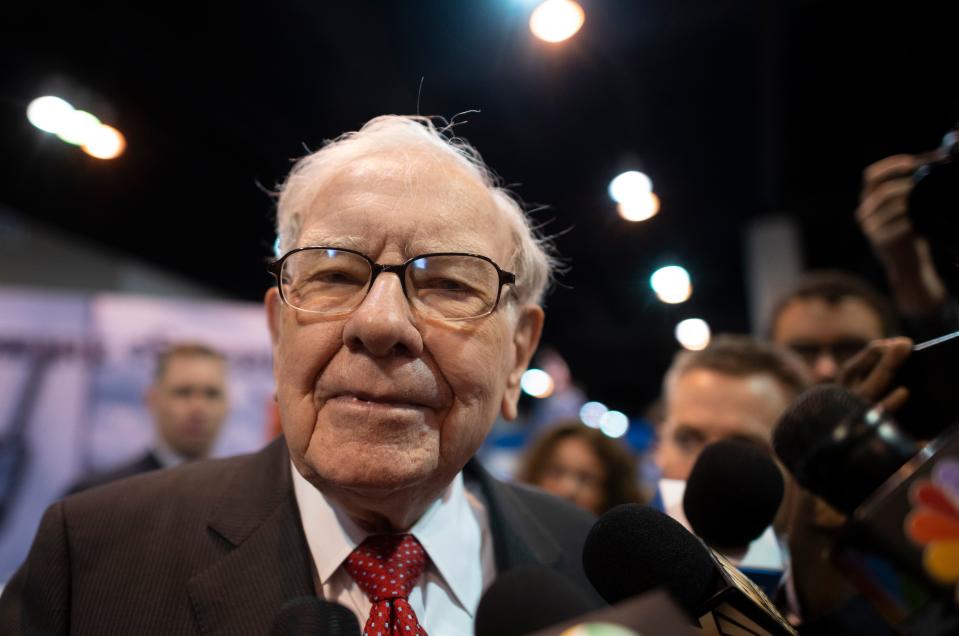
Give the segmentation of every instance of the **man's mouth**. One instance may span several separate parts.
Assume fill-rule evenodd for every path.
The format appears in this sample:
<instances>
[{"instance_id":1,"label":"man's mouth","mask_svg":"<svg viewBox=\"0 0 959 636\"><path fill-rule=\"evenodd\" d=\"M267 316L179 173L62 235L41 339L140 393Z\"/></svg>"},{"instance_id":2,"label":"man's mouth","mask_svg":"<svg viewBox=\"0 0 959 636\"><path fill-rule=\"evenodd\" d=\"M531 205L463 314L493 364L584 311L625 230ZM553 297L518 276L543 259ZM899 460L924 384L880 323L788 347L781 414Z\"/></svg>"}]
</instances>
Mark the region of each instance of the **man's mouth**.
<instances>
[{"instance_id":1,"label":"man's mouth","mask_svg":"<svg viewBox=\"0 0 959 636\"><path fill-rule=\"evenodd\" d=\"M427 404L404 395L396 394L374 394L362 392L344 392L332 396L328 401L350 406L354 406L370 408L399 409L419 409L430 408Z\"/></svg>"}]
</instances>

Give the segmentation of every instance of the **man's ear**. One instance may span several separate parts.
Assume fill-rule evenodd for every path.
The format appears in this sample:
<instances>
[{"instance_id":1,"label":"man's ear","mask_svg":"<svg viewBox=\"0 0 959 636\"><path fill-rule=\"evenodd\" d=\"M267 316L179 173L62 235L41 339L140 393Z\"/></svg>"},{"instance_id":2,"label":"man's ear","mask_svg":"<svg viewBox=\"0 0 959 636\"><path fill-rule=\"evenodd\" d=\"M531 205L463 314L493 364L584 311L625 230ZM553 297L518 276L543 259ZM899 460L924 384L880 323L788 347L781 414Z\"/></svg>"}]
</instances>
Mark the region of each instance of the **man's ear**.
<instances>
[{"instance_id":1,"label":"man's ear","mask_svg":"<svg viewBox=\"0 0 959 636\"><path fill-rule=\"evenodd\" d=\"M277 343L282 301L276 287L272 287L267 290L264 298L264 302L268 327L274 348Z\"/></svg>"},{"instance_id":2,"label":"man's ear","mask_svg":"<svg viewBox=\"0 0 959 636\"><path fill-rule=\"evenodd\" d=\"M540 339L544 322L544 311L537 305L526 305L520 309L513 337L513 358L501 407L502 416L507 420L514 420L517 416L517 408L520 392L520 383L522 375L526 370L537 347Z\"/></svg>"}]
</instances>

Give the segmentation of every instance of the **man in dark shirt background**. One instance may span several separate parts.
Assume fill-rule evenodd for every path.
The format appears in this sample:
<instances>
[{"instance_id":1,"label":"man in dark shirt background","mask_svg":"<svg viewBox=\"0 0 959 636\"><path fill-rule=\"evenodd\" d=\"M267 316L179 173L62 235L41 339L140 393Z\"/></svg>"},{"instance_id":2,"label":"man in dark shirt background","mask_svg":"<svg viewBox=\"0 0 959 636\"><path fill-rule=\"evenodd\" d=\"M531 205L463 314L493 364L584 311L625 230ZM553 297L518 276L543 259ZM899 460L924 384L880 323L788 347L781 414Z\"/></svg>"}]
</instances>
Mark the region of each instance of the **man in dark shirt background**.
<instances>
[{"instance_id":1,"label":"man in dark shirt background","mask_svg":"<svg viewBox=\"0 0 959 636\"><path fill-rule=\"evenodd\" d=\"M175 466L185 462L208 457L221 429L228 410L226 383L226 363L222 354L206 345L195 343L179 343L171 346L158 356L153 381L145 397L155 430L155 440L150 450L132 461L110 470L85 477L70 489L70 494L119 479L154 470Z\"/></svg>"}]
</instances>

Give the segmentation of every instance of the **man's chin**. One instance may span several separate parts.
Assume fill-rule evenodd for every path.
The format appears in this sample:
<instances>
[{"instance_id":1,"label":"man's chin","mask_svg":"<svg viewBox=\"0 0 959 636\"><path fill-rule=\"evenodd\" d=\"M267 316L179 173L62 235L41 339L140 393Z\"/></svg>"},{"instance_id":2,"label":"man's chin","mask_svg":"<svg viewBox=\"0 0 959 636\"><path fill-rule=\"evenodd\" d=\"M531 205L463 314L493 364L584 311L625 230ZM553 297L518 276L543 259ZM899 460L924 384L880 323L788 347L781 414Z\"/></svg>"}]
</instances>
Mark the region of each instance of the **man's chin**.
<instances>
[{"instance_id":1,"label":"man's chin","mask_svg":"<svg viewBox=\"0 0 959 636\"><path fill-rule=\"evenodd\" d=\"M328 464L324 462L311 462L307 458L307 463L311 473L308 480L321 490L333 489L343 491L361 493L367 497L387 496L398 491L417 487L435 476L435 465L424 465L416 463L407 463L401 464L394 462L367 463L363 465L352 465L346 460Z\"/></svg>"}]
</instances>

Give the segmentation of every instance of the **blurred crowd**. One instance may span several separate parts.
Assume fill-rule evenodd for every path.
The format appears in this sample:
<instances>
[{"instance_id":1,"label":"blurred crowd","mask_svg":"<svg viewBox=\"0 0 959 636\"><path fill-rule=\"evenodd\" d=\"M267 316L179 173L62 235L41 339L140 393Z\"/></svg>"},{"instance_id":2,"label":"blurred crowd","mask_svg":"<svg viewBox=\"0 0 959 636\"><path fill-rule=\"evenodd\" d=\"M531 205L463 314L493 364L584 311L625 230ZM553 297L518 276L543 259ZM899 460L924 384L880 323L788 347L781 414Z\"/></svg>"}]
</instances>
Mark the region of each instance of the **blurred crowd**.
<instances>
[{"instance_id":1,"label":"blurred crowd","mask_svg":"<svg viewBox=\"0 0 959 636\"><path fill-rule=\"evenodd\" d=\"M856 218L884 270L889 293L881 293L855 272L835 270L808 271L780 295L766 321L765 334L718 334L703 351L679 351L663 379L661 397L650 410L656 434L649 456L636 457L625 445L577 422L559 422L545 429L527 451L517 477L599 514L621 503L636 502L662 505L661 483L686 480L704 447L723 439L745 440L772 454L771 437L779 419L799 394L815 384L838 383L870 403L882 403L893 411L908 400L905 389L894 384L895 372L908 356L912 345L959 329L957 306L936 269L931 240L918 232L910 214L910 197L916 183L916 173L929 157L896 154L866 167ZM889 633L889 629L831 564L827 549L845 518L837 511L787 478L785 496L773 526L790 555L790 570L775 600L794 623L803 623L803 633ZM657 470L638 479L637 463L652 463Z\"/></svg>"}]
</instances>

